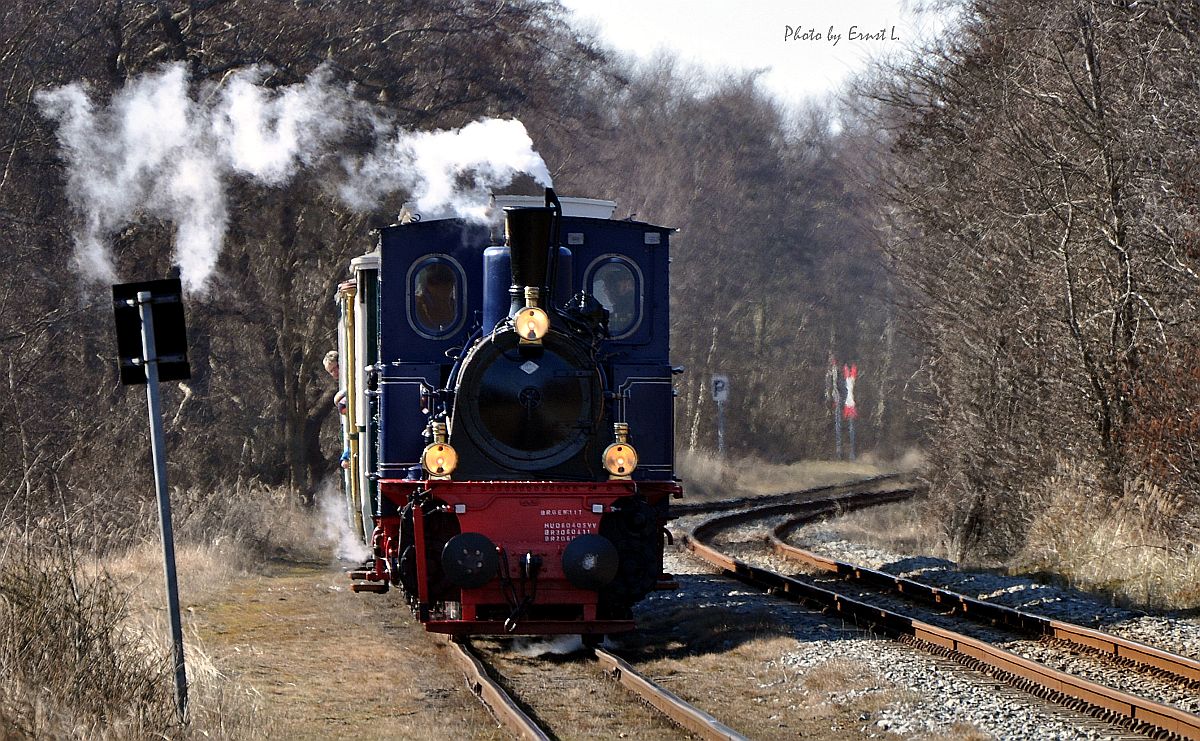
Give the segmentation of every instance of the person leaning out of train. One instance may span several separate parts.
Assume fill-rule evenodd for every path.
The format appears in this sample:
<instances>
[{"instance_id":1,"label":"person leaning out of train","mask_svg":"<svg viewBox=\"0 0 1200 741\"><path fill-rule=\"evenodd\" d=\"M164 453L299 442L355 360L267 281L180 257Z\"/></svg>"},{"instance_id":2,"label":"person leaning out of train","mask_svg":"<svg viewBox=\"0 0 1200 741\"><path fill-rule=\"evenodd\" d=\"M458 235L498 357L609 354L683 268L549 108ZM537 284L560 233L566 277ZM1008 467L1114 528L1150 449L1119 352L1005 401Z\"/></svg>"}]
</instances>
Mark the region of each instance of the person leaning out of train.
<instances>
[{"instance_id":1,"label":"person leaning out of train","mask_svg":"<svg viewBox=\"0 0 1200 741\"><path fill-rule=\"evenodd\" d=\"M331 350L324 356L323 363L324 368L335 381L340 383L340 370L339 353L335 350ZM340 387L334 398L334 404L340 413L345 414L347 410L346 399L346 390Z\"/></svg>"},{"instance_id":2,"label":"person leaning out of train","mask_svg":"<svg viewBox=\"0 0 1200 741\"><path fill-rule=\"evenodd\" d=\"M340 374L339 353L335 350L331 350L324 356L323 365L325 369L334 380L340 384ZM340 388L334 398L334 403L340 414L346 414L346 392L345 388ZM340 464L343 469L348 469L350 465L350 451L348 447L344 447L340 460Z\"/></svg>"}]
</instances>

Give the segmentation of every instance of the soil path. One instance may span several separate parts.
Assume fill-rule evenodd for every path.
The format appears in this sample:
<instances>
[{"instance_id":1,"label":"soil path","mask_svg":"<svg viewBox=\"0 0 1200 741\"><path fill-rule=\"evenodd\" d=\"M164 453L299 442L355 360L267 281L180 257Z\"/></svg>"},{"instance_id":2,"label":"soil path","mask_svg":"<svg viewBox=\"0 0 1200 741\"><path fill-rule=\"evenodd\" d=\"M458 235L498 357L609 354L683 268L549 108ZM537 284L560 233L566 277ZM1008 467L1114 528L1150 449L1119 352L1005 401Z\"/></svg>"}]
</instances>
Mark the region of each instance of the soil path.
<instances>
[{"instance_id":1,"label":"soil path","mask_svg":"<svg viewBox=\"0 0 1200 741\"><path fill-rule=\"evenodd\" d=\"M451 666L443 648L417 624L398 595L355 595L341 571L320 565L288 565L267 576L247 576L216 598L195 607L192 617L206 651L211 654L218 668L239 685L259 695L262 721L271 727L273 737L291 739L495 739L506 738Z\"/></svg>"}]
</instances>

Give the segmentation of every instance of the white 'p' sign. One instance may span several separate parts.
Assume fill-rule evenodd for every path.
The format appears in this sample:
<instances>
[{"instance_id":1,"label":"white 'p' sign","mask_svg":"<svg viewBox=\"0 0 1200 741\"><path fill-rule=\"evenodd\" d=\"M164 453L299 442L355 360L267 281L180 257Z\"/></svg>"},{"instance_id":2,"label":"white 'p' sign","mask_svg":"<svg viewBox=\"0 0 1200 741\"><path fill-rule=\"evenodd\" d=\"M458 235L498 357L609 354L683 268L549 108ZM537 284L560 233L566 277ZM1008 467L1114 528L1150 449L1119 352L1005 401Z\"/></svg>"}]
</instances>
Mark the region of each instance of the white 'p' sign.
<instances>
[{"instance_id":1,"label":"white 'p' sign","mask_svg":"<svg viewBox=\"0 0 1200 741\"><path fill-rule=\"evenodd\" d=\"M729 380L727 376L723 375L712 375L712 397L715 402L724 402L728 399L729 393Z\"/></svg>"}]
</instances>

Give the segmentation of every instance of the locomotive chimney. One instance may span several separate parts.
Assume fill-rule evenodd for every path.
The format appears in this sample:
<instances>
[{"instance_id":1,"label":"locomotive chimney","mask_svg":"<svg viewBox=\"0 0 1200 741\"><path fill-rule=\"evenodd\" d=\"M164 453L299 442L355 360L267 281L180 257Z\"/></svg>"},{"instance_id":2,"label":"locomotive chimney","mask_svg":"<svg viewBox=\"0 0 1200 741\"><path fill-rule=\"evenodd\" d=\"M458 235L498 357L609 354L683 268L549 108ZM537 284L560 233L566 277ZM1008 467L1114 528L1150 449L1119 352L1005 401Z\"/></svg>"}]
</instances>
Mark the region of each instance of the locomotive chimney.
<instances>
[{"instance_id":1,"label":"locomotive chimney","mask_svg":"<svg viewBox=\"0 0 1200 741\"><path fill-rule=\"evenodd\" d=\"M554 219L558 209L550 206L542 207L514 207L505 209L506 222L505 226L506 240L510 250L512 281L510 289L511 306L510 315L514 315L524 306L538 306L548 284L548 264L553 233Z\"/></svg>"}]
</instances>

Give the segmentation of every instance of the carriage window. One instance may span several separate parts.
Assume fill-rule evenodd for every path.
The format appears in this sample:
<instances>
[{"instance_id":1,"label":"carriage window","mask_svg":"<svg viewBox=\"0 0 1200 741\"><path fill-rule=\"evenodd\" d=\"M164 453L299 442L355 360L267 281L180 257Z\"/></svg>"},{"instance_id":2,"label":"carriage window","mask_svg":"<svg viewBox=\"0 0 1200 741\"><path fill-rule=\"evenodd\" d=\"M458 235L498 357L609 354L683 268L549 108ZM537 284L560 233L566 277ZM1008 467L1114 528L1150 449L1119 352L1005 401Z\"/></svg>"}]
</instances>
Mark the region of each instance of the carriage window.
<instances>
[{"instance_id":1,"label":"carriage window","mask_svg":"<svg viewBox=\"0 0 1200 741\"><path fill-rule=\"evenodd\" d=\"M593 271L591 282L591 292L595 297L609 312L609 331L611 336L618 337L628 333L637 325L640 302L637 277L631 267L623 261L614 260L602 264Z\"/></svg>"},{"instance_id":2,"label":"carriage window","mask_svg":"<svg viewBox=\"0 0 1200 741\"><path fill-rule=\"evenodd\" d=\"M457 271L447 262L431 258L417 268L412 278L410 313L419 331L435 336L446 335L458 327L461 287Z\"/></svg>"}]
</instances>

